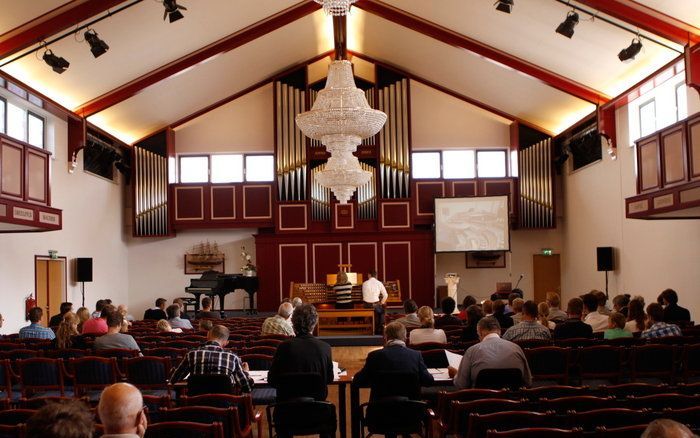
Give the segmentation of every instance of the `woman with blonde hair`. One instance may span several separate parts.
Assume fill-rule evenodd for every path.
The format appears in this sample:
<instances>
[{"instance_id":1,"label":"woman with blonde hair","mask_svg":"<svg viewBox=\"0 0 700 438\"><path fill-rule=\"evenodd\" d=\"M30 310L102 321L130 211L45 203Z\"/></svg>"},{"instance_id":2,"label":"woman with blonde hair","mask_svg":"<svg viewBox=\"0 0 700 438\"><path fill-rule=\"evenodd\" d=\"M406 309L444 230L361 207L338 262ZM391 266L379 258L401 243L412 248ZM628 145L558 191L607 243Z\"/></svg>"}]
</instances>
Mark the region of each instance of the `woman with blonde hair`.
<instances>
[{"instance_id":1,"label":"woman with blonde hair","mask_svg":"<svg viewBox=\"0 0 700 438\"><path fill-rule=\"evenodd\" d=\"M549 328L550 330L554 330L556 325L553 321L549 321L548 316L549 318L549 304L546 302L542 302L538 304L538 314L537 321L539 324Z\"/></svg>"},{"instance_id":2,"label":"woman with blonde hair","mask_svg":"<svg viewBox=\"0 0 700 438\"><path fill-rule=\"evenodd\" d=\"M86 321L90 319L91 315L89 310L85 307L80 307L77 311L75 315L76 315L78 319L78 323L77 327L78 331L82 333L82 329L83 325Z\"/></svg>"},{"instance_id":3,"label":"woman with blonde hair","mask_svg":"<svg viewBox=\"0 0 700 438\"><path fill-rule=\"evenodd\" d=\"M427 306L423 306L418 309L417 314L421 324L420 328L413 329L409 334L409 344L417 344L429 342L443 343L447 343L446 333L441 329L435 329L434 326L435 322L433 310Z\"/></svg>"},{"instance_id":4,"label":"woman with blonde hair","mask_svg":"<svg viewBox=\"0 0 700 438\"><path fill-rule=\"evenodd\" d=\"M333 286L333 290L335 294L336 302L336 309L346 309L353 308L352 297L352 286L345 271L338 272L335 285Z\"/></svg>"},{"instance_id":5,"label":"woman with blonde hair","mask_svg":"<svg viewBox=\"0 0 700 438\"><path fill-rule=\"evenodd\" d=\"M179 328L173 329L168 321L164 319L162 319L157 322L156 327L157 331L160 333L182 333L182 329Z\"/></svg>"},{"instance_id":6,"label":"woman with blonde hair","mask_svg":"<svg viewBox=\"0 0 700 438\"><path fill-rule=\"evenodd\" d=\"M57 349L78 348L86 348L78 330L79 318L74 312L66 312L64 315L56 331L55 345Z\"/></svg>"}]
</instances>

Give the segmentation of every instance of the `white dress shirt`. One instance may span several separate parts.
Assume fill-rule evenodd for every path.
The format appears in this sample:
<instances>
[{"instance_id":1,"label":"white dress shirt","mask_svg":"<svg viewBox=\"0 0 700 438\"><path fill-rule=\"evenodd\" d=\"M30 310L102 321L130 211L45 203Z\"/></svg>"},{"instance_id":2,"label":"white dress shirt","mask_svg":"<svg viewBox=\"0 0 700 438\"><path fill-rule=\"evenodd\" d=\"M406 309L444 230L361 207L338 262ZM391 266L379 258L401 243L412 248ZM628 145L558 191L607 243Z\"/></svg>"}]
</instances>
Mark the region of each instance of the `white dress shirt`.
<instances>
[{"instance_id":1,"label":"white dress shirt","mask_svg":"<svg viewBox=\"0 0 700 438\"><path fill-rule=\"evenodd\" d=\"M388 298L388 294L384 286L380 281L373 277L370 277L368 280L364 281L362 285L363 301L367 303L373 304L380 301L379 295L382 295L381 303L384 304Z\"/></svg>"},{"instance_id":2,"label":"white dress shirt","mask_svg":"<svg viewBox=\"0 0 700 438\"><path fill-rule=\"evenodd\" d=\"M609 317L596 311L590 313L585 317L584 322L591 325L594 333L599 332L603 332L608 329L609 321Z\"/></svg>"}]
</instances>

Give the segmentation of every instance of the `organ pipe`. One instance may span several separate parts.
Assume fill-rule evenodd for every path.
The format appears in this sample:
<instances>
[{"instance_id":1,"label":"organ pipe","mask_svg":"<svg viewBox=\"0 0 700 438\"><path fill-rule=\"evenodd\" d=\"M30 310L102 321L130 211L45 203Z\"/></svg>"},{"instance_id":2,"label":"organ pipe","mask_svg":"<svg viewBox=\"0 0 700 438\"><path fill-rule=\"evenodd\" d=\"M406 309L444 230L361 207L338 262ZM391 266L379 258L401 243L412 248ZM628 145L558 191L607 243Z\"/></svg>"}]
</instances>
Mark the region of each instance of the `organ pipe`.
<instances>
[{"instance_id":1,"label":"organ pipe","mask_svg":"<svg viewBox=\"0 0 700 438\"><path fill-rule=\"evenodd\" d=\"M379 89L379 109L388 114L387 122L379 134L380 191L383 198L404 198L410 196L409 188L410 166L409 156L410 152L408 109L409 102L408 93L408 79L402 79Z\"/></svg>"},{"instance_id":2,"label":"organ pipe","mask_svg":"<svg viewBox=\"0 0 700 438\"><path fill-rule=\"evenodd\" d=\"M520 189L520 205L519 224L521 228L553 228L555 224L553 176L551 163L552 155L552 148L551 139L546 139L527 148L520 150L518 154Z\"/></svg>"},{"instance_id":3,"label":"organ pipe","mask_svg":"<svg viewBox=\"0 0 700 438\"><path fill-rule=\"evenodd\" d=\"M135 198L134 207L134 236L164 236L169 235L167 194L168 190L167 158L138 146L134 146L134 194Z\"/></svg>"},{"instance_id":4,"label":"organ pipe","mask_svg":"<svg viewBox=\"0 0 700 438\"><path fill-rule=\"evenodd\" d=\"M281 201L297 201L306 199L306 144L303 134L296 125L295 120L296 115L306 111L306 95L305 91L282 82L275 82L275 89L275 118L276 122L275 131L277 147L276 151L278 195Z\"/></svg>"}]
</instances>

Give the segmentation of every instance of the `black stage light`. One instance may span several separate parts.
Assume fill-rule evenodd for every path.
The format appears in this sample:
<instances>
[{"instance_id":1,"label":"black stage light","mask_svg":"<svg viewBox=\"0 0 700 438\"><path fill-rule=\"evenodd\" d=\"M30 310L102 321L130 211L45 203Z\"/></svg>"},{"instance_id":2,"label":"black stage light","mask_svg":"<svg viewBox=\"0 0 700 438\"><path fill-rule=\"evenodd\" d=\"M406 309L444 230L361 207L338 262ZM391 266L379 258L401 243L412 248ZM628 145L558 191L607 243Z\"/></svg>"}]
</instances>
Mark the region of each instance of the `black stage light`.
<instances>
[{"instance_id":1,"label":"black stage light","mask_svg":"<svg viewBox=\"0 0 700 438\"><path fill-rule=\"evenodd\" d=\"M511 11L514 5L514 0L498 0L494 5L496 8L496 10L506 13L511 13Z\"/></svg>"},{"instance_id":2,"label":"black stage light","mask_svg":"<svg viewBox=\"0 0 700 438\"><path fill-rule=\"evenodd\" d=\"M180 10L187 10L187 8L183 6L177 4L176 0L163 0L163 4L165 9L163 19L169 18L169 22L171 23L180 19L184 18L184 17Z\"/></svg>"},{"instance_id":3,"label":"black stage light","mask_svg":"<svg viewBox=\"0 0 700 438\"><path fill-rule=\"evenodd\" d=\"M574 11L570 11L567 15L566 20L557 27L556 32L568 38L572 38L574 33L574 29L579 22L579 15Z\"/></svg>"},{"instance_id":4,"label":"black stage light","mask_svg":"<svg viewBox=\"0 0 700 438\"><path fill-rule=\"evenodd\" d=\"M89 29L84 33L84 37L90 46L90 49L94 57L96 58L100 56L106 52L109 48L108 44L104 40L100 39L97 33L93 29Z\"/></svg>"},{"instance_id":5,"label":"black stage light","mask_svg":"<svg viewBox=\"0 0 700 438\"><path fill-rule=\"evenodd\" d=\"M44 53L42 57L46 64L52 67L53 71L59 74L61 74L68 68L70 64L67 60L62 57L57 56L53 54L53 52L48 48Z\"/></svg>"},{"instance_id":6,"label":"black stage light","mask_svg":"<svg viewBox=\"0 0 700 438\"><path fill-rule=\"evenodd\" d=\"M619 52L618 57L622 62L628 62L632 61L641 50L642 48L642 44L640 38L636 36L632 41L630 45Z\"/></svg>"}]
</instances>

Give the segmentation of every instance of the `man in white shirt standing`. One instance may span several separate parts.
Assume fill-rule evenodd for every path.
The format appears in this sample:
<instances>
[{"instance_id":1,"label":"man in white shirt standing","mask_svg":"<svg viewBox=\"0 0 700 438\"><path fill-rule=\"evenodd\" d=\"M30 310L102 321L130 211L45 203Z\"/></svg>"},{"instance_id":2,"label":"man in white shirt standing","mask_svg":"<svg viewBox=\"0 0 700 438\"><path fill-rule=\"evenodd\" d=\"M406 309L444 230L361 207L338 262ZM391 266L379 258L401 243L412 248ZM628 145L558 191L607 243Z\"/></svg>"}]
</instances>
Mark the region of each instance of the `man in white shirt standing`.
<instances>
[{"instance_id":1,"label":"man in white shirt standing","mask_svg":"<svg viewBox=\"0 0 700 438\"><path fill-rule=\"evenodd\" d=\"M377 274L375 269L368 273L368 279L363 282L362 287L363 299L365 307L374 309L375 317L375 334L383 334L384 316L385 311L384 306L388 298L388 294L382 282L376 279Z\"/></svg>"}]
</instances>

